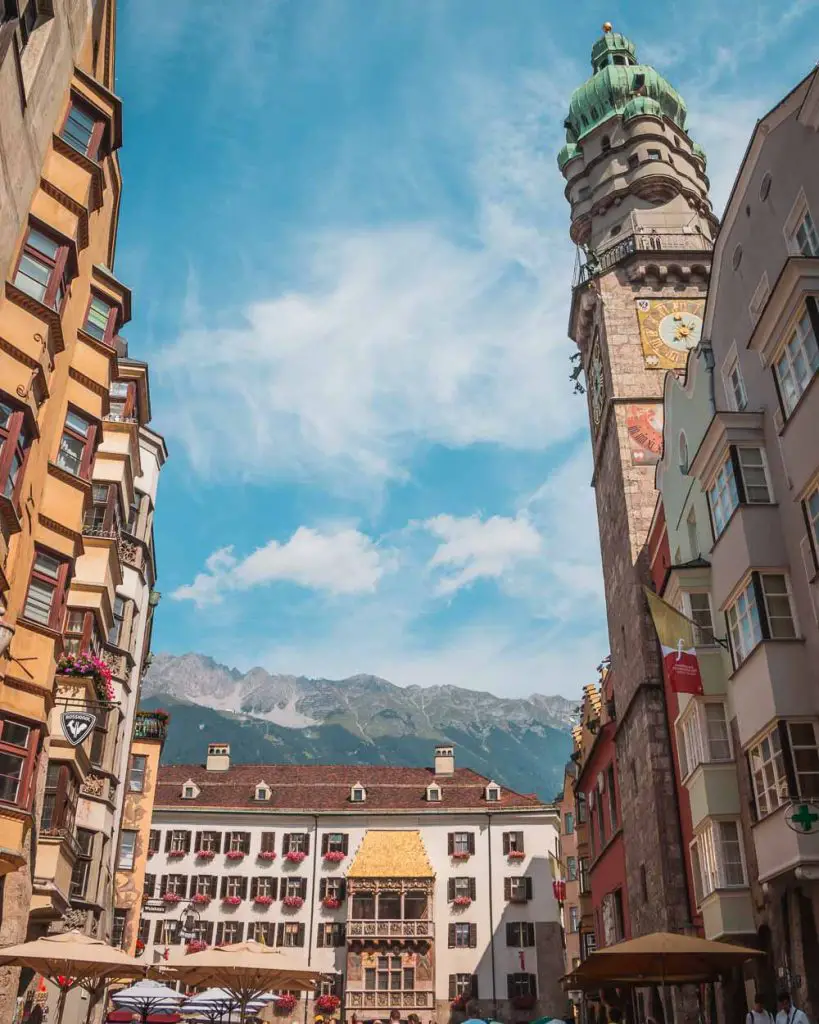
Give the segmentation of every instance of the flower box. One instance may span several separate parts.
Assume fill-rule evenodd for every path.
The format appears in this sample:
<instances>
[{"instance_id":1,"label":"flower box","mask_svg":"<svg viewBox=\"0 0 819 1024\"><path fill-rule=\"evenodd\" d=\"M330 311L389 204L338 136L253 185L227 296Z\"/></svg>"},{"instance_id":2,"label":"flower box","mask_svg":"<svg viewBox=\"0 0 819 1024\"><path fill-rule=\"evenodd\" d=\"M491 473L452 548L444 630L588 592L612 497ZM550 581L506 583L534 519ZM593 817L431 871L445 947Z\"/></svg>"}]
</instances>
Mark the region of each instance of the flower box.
<instances>
[{"instance_id":1,"label":"flower box","mask_svg":"<svg viewBox=\"0 0 819 1024\"><path fill-rule=\"evenodd\" d=\"M137 939L135 947L135 956L140 957L144 954L145 948L145 944L143 940Z\"/></svg>"},{"instance_id":2,"label":"flower box","mask_svg":"<svg viewBox=\"0 0 819 1024\"><path fill-rule=\"evenodd\" d=\"M328 909L338 909L341 905L341 899L334 897L325 897L322 901L323 906Z\"/></svg>"},{"instance_id":3,"label":"flower box","mask_svg":"<svg viewBox=\"0 0 819 1024\"><path fill-rule=\"evenodd\" d=\"M186 850L170 850L167 855L169 859L180 859L186 856Z\"/></svg>"},{"instance_id":4,"label":"flower box","mask_svg":"<svg viewBox=\"0 0 819 1024\"><path fill-rule=\"evenodd\" d=\"M273 902L273 897L266 895L256 895L253 900L254 904L258 906L270 906Z\"/></svg>"},{"instance_id":5,"label":"flower box","mask_svg":"<svg viewBox=\"0 0 819 1024\"><path fill-rule=\"evenodd\" d=\"M195 855L197 859L202 860L212 860L215 856L215 851L211 850L198 850Z\"/></svg>"},{"instance_id":6,"label":"flower box","mask_svg":"<svg viewBox=\"0 0 819 1024\"><path fill-rule=\"evenodd\" d=\"M471 905L472 899L468 896L458 896L453 899L453 905L460 907L467 907Z\"/></svg>"},{"instance_id":7,"label":"flower box","mask_svg":"<svg viewBox=\"0 0 819 1024\"><path fill-rule=\"evenodd\" d=\"M244 851L240 850L230 850L226 852L226 857L228 860L235 861L243 860L246 855Z\"/></svg>"},{"instance_id":8,"label":"flower box","mask_svg":"<svg viewBox=\"0 0 819 1024\"><path fill-rule=\"evenodd\" d=\"M318 1011L326 1013L333 1013L338 1010L340 1003L339 997L333 994L325 994L317 997L314 1002L314 1006Z\"/></svg>"},{"instance_id":9,"label":"flower box","mask_svg":"<svg viewBox=\"0 0 819 1024\"><path fill-rule=\"evenodd\" d=\"M211 896L204 893L196 893L191 898L191 903L200 906L206 906L210 904L211 900Z\"/></svg>"},{"instance_id":10,"label":"flower box","mask_svg":"<svg viewBox=\"0 0 819 1024\"><path fill-rule=\"evenodd\" d=\"M284 906L292 908L298 908L302 906L305 900L300 896L285 896L282 901Z\"/></svg>"},{"instance_id":11,"label":"flower box","mask_svg":"<svg viewBox=\"0 0 819 1024\"><path fill-rule=\"evenodd\" d=\"M468 851L461 851L459 852L455 852L451 855L453 860L464 861L468 860L471 855Z\"/></svg>"},{"instance_id":12,"label":"flower box","mask_svg":"<svg viewBox=\"0 0 819 1024\"><path fill-rule=\"evenodd\" d=\"M165 892L162 897L162 901L167 904L176 904L180 902L181 898L179 894L172 892Z\"/></svg>"},{"instance_id":13,"label":"flower box","mask_svg":"<svg viewBox=\"0 0 819 1024\"><path fill-rule=\"evenodd\" d=\"M285 993L275 999L275 1010L280 1013L284 1014L292 1012L295 1009L297 1002L296 996L290 993Z\"/></svg>"},{"instance_id":14,"label":"flower box","mask_svg":"<svg viewBox=\"0 0 819 1024\"><path fill-rule=\"evenodd\" d=\"M324 861L332 863L338 863L344 860L346 855L341 851L329 851L324 854Z\"/></svg>"},{"instance_id":15,"label":"flower box","mask_svg":"<svg viewBox=\"0 0 819 1024\"><path fill-rule=\"evenodd\" d=\"M257 855L258 859L264 861L272 861L276 859L277 855L275 851L260 851Z\"/></svg>"},{"instance_id":16,"label":"flower box","mask_svg":"<svg viewBox=\"0 0 819 1024\"><path fill-rule=\"evenodd\" d=\"M508 854L508 860L523 860L525 857L525 851L510 850Z\"/></svg>"},{"instance_id":17,"label":"flower box","mask_svg":"<svg viewBox=\"0 0 819 1024\"><path fill-rule=\"evenodd\" d=\"M242 902L242 898L238 896L226 896L221 899L224 906L239 906Z\"/></svg>"},{"instance_id":18,"label":"flower box","mask_svg":"<svg viewBox=\"0 0 819 1024\"><path fill-rule=\"evenodd\" d=\"M186 952L189 954L203 951L208 948L205 941L197 939L194 939L186 944Z\"/></svg>"},{"instance_id":19,"label":"flower box","mask_svg":"<svg viewBox=\"0 0 819 1024\"><path fill-rule=\"evenodd\" d=\"M65 676L88 678L92 679L96 695L100 701L113 702L116 698L116 693L113 685L111 669L106 662L87 651L76 653L66 652L59 658L56 668L57 674Z\"/></svg>"},{"instance_id":20,"label":"flower box","mask_svg":"<svg viewBox=\"0 0 819 1024\"><path fill-rule=\"evenodd\" d=\"M450 1005L452 1010L461 1012L466 1010L466 998L463 996L459 996L452 1000Z\"/></svg>"},{"instance_id":21,"label":"flower box","mask_svg":"<svg viewBox=\"0 0 819 1024\"><path fill-rule=\"evenodd\" d=\"M302 851L289 851L285 856L286 860L292 863L300 863L304 861L307 855Z\"/></svg>"},{"instance_id":22,"label":"flower box","mask_svg":"<svg viewBox=\"0 0 819 1024\"><path fill-rule=\"evenodd\" d=\"M531 995L521 995L513 998L512 1001L513 1006L517 1009L531 1009L535 1003L535 996Z\"/></svg>"}]
</instances>

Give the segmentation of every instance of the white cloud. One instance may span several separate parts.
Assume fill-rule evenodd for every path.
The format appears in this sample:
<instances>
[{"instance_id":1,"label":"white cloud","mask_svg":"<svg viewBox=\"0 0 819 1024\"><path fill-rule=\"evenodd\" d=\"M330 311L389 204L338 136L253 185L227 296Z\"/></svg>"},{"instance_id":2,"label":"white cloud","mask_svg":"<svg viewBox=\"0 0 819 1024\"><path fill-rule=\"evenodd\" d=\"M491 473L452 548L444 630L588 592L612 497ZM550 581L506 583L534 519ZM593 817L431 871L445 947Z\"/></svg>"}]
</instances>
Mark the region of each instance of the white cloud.
<instances>
[{"instance_id":1,"label":"white cloud","mask_svg":"<svg viewBox=\"0 0 819 1024\"><path fill-rule=\"evenodd\" d=\"M449 595L481 578L496 579L503 576L521 562L536 557L541 550L542 540L537 531L524 516L514 518L495 516L482 520L478 515L460 518L447 515L439 515L424 522L425 529L442 541L427 564L430 570L443 570L444 574L437 577L436 592L440 595Z\"/></svg>"},{"instance_id":2,"label":"white cloud","mask_svg":"<svg viewBox=\"0 0 819 1024\"><path fill-rule=\"evenodd\" d=\"M216 550L206 561L206 571L197 575L192 583L178 588L172 595L176 600L191 600L199 607L220 602L226 590L243 590L277 581L287 581L309 589L327 592L334 595L349 595L373 592L390 562L389 556L382 553L369 537L352 528L342 528L324 533L301 526L284 545L273 539L241 561L234 556L232 546Z\"/></svg>"}]
</instances>

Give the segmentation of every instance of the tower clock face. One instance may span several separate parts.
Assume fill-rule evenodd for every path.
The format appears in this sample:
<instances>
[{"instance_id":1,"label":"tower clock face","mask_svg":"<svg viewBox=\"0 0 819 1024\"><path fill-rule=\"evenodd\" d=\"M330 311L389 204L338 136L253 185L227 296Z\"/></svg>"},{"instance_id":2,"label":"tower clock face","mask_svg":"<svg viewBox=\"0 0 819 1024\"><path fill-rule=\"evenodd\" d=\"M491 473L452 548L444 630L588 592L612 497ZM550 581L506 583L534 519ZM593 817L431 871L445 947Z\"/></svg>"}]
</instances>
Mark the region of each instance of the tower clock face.
<instances>
[{"instance_id":1,"label":"tower clock face","mask_svg":"<svg viewBox=\"0 0 819 1024\"><path fill-rule=\"evenodd\" d=\"M599 426L605 400L605 381L599 344L595 341L589 363L588 376L588 383L592 416L595 429Z\"/></svg>"},{"instance_id":2,"label":"tower clock face","mask_svg":"<svg viewBox=\"0 0 819 1024\"><path fill-rule=\"evenodd\" d=\"M696 299L641 299L636 302L642 348L646 367L660 369L681 369L685 367L689 351L697 345L701 338L704 301Z\"/></svg>"}]
</instances>

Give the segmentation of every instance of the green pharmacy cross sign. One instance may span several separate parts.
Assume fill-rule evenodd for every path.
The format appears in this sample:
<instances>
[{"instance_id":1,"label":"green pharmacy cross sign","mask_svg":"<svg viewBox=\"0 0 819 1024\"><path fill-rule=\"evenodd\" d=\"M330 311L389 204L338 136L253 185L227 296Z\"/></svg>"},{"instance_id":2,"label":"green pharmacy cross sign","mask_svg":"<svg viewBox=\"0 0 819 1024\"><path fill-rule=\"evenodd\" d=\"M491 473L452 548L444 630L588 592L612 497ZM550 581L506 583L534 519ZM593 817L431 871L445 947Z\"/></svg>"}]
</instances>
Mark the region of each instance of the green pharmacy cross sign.
<instances>
[{"instance_id":1,"label":"green pharmacy cross sign","mask_svg":"<svg viewBox=\"0 0 819 1024\"><path fill-rule=\"evenodd\" d=\"M802 833L819 832L819 809L816 805L808 803L792 804L786 814L786 822L792 830Z\"/></svg>"}]
</instances>

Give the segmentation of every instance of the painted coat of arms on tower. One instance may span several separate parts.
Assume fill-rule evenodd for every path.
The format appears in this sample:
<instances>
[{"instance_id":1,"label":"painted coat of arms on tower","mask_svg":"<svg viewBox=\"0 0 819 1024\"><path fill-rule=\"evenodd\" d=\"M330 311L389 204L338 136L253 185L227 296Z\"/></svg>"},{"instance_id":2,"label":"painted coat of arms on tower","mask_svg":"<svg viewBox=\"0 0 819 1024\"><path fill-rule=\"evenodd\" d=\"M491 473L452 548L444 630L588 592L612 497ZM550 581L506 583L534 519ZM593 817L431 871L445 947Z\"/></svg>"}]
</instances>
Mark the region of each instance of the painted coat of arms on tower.
<instances>
[{"instance_id":1,"label":"painted coat of arms on tower","mask_svg":"<svg viewBox=\"0 0 819 1024\"><path fill-rule=\"evenodd\" d=\"M689 351L699 343L701 336L705 302L701 299L639 299L636 304L641 342L646 368L679 370L685 367Z\"/></svg>"}]
</instances>

